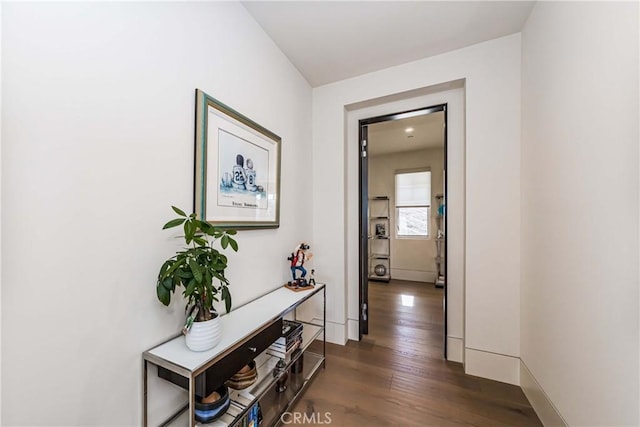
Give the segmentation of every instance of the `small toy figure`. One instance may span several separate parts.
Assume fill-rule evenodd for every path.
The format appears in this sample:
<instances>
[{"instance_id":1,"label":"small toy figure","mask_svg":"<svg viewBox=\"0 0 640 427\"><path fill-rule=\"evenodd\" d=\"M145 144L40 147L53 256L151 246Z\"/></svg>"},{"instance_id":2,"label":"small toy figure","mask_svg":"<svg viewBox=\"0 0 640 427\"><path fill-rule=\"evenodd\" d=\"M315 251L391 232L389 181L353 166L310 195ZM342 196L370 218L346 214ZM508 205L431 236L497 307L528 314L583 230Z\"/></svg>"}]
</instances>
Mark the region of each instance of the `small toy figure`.
<instances>
[{"instance_id":1,"label":"small toy figure","mask_svg":"<svg viewBox=\"0 0 640 427\"><path fill-rule=\"evenodd\" d=\"M304 267L304 263L312 258L313 254L307 254L307 250L311 247L307 243L303 242L298 245L287 259L291 261L292 283L300 286L305 286L306 282L305 276L306 278L307 271ZM299 279L296 278L296 271L298 270L302 272L301 278ZM297 282L303 281L302 285Z\"/></svg>"},{"instance_id":2,"label":"small toy figure","mask_svg":"<svg viewBox=\"0 0 640 427\"><path fill-rule=\"evenodd\" d=\"M236 164L232 170L232 184L233 188L241 190L245 190L246 176L244 168L244 158L240 153L236 157Z\"/></svg>"},{"instance_id":3,"label":"small toy figure","mask_svg":"<svg viewBox=\"0 0 640 427\"><path fill-rule=\"evenodd\" d=\"M308 283L309 286L315 286L316 284L316 282L314 276L315 271L313 268L311 271L310 277Z\"/></svg>"}]
</instances>

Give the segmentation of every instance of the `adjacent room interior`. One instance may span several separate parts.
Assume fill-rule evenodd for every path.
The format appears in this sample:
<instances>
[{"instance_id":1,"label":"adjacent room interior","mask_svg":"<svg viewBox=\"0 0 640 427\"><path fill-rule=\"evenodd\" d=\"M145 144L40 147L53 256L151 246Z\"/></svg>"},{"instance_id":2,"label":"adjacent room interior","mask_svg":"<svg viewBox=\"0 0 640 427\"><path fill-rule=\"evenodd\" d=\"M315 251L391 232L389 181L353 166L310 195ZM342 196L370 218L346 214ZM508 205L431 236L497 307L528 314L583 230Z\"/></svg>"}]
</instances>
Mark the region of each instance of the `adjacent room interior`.
<instances>
[{"instance_id":1,"label":"adjacent room interior","mask_svg":"<svg viewBox=\"0 0 640 427\"><path fill-rule=\"evenodd\" d=\"M366 206L368 222L367 249L368 273L365 279L368 290L368 324L366 341L392 348L410 345L433 354L439 351L444 359L444 304L446 243L445 238L445 112L426 110L412 112L411 117L390 119L368 125L366 187Z\"/></svg>"}]
</instances>

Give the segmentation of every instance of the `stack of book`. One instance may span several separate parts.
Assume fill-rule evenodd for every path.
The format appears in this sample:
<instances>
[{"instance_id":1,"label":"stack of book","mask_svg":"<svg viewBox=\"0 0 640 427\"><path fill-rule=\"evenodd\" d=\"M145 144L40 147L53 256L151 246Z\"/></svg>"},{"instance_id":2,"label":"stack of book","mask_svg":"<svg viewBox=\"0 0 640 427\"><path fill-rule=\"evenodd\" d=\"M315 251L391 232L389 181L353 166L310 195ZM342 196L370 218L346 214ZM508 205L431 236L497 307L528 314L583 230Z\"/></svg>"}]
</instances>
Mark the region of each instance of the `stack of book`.
<instances>
[{"instance_id":1,"label":"stack of book","mask_svg":"<svg viewBox=\"0 0 640 427\"><path fill-rule=\"evenodd\" d=\"M246 415L242 419L238 425L241 427L258 427L262 418L261 408L258 402L251 407Z\"/></svg>"},{"instance_id":2,"label":"stack of book","mask_svg":"<svg viewBox=\"0 0 640 427\"><path fill-rule=\"evenodd\" d=\"M202 424L197 424L209 427L227 427L231 426L240 427L258 427L263 419L261 408L259 403L255 403L255 396L245 390L240 391L234 390L229 390L231 402L227 413L220 418L210 423ZM249 408L239 421L238 417L248 408Z\"/></svg>"},{"instance_id":3,"label":"stack of book","mask_svg":"<svg viewBox=\"0 0 640 427\"><path fill-rule=\"evenodd\" d=\"M283 359L287 364L290 363L293 353L302 346L302 337L303 325L299 322L284 320L283 323L283 329L281 337L276 340L267 350L267 354Z\"/></svg>"}]
</instances>

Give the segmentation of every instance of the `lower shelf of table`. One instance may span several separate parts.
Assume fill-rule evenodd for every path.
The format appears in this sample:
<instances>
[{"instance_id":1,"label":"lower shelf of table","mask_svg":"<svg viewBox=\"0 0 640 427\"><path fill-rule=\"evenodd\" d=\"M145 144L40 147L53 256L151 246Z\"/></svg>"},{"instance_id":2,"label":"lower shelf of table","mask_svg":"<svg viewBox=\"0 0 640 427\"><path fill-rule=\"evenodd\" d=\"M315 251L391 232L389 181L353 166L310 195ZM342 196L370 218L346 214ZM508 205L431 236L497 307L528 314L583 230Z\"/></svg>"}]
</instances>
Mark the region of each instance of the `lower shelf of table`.
<instances>
[{"instance_id":1,"label":"lower shelf of table","mask_svg":"<svg viewBox=\"0 0 640 427\"><path fill-rule=\"evenodd\" d=\"M302 372L297 374L289 373L286 391L278 393L274 385L259 401L262 409L263 419L261 426L272 426L277 425L280 421L280 416L290 408L308 385L322 365L324 361L324 357L315 353L305 352L304 356L304 367Z\"/></svg>"},{"instance_id":2,"label":"lower shelf of table","mask_svg":"<svg viewBox=\"0 0 640 427\"><path fill-rule=\"evenodd\" d=\"M230 389L230 394L233 404L225 415L210 423L197 423L197 426L206 427L241 427L243 415L248 408L259 402L262 410L263 420L259 426L273 426L279 423L281 414L291 406L312 380L326 359L321 355L307 350L303 354L303 368L301 373L292 373L290 365L288 369L287 389L279 394L276 390L276 379L272 374L279 358L262 353L256 360L258 375L258 381L248 388L240 391ZM188 408L184 407L182 413L165 426L181 426L188 425Z\"/></svg>"}]
</instances>

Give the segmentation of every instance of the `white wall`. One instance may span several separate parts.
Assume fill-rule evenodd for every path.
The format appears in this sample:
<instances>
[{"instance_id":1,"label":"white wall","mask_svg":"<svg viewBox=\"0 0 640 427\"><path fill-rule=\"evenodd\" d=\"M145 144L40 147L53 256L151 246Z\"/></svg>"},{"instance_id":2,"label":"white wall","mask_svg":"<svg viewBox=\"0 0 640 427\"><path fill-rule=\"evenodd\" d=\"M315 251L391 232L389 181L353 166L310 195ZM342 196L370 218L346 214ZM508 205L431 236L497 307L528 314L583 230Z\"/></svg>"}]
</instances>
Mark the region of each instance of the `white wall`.
<instances>
[{"instance_id":1,"label":"white wall","mask_svg":"<svg viewBox=\"0 0 640 427\"><path fill-rule=\"evenodd\" d=\"M249 231L239 233L240 252L230 256L229 278L235 305L279 286L289 275L286 256L300 239L311 239L312 210L299 208L311 204L309 165L311 137L311 88L239 3L4 3L2 20L2 248L2 366L3 370L2 425L94 425L131 426L141 424L141 352L179 331L183 305L177 302L167 309L155 299L155 278L160 264L180 246L161 226L172 217L171 204L191 209L193 186L194 89L198 87L282 137L282 182L281 227L277 230Z\"/></svg>"},{"instance_id":2,"label":"white wall","mask_svg":"<svg viewBox=\"0 0 640 427\"><path fill-rule=\"evenodd\" d=\"M2 128L2 84L1 86L2 78L2 45L1 41L2 29L2 15L3 5L0 1L0 242L2 241L2 199L1 195L2 191L2 146L1 142ZM2 245L0 244L0 425L2 418L2 365L3 367L2 358L2 283Z\"/></svg>"},{"instance_id":3,"label":"white wall","mask_svg":"<svg viewBox=\"0 0 640 427\"><path fill-rule=\"evenodd\" d=\"M546 418L548 424L556 423L561 416L568 425L638 425L639 388L638 383L638 172L639 62L638 3L591 3L537 2L523 30L522 225L521 357L534 382L528 394L541 413L558 412Z\"/></svg>"},{"instance_id":4,"label":"white wall","mask_svg":"<svg viewBox=\"0 0 640 427\"><path fill-rule=\"evenodd\" d=\"M432 148L422 150L373 156L369 157L369 170L368 181L370 198L379 195L389 197L390 213L390 241L391 257L390 262L392 278L403 280L411 280L435 283L437 274L436 257L437 216L438 206L435 195L443 192L444 148ZM422 169L431 171L431 206L429 224L429 238L414 239L396 238L395 191L395 176L396 172L409 169ZM370 137L369 144L374 143Z\"/></svg>"},{"instance_id":5,"label":"white wall","mask_svg":"<svg viewBox=\"0 0 640 427\"><path fill-rule=\"evenodd\" d=\"M346 179L358 162L347 162L345 138L345 107L378 98L466 78L466 230L465 271L466 277L465 344L469 351L465 361L467 372L511 382L518 382L519 331L520 225L520 35L516 34L455 51L313 89L313 184L315 209L322 209L323 215L315 215L313 224L316 247L327 255L317 260L318 270L327 271L330 303L329 319L337 324L345 325L347 304L345 288L358 285L351 278L346 282L348 265L357 266L357 244L341 245L343 235L347 243L357 240L357 229L346 225L357 223L357 211L345 215L345 200L357 199L357 191L346 185ZM483 359L475 356L479 353L487 356ZM485 363L487 358L497 363Z\"/></svg>"}]
</instances>

